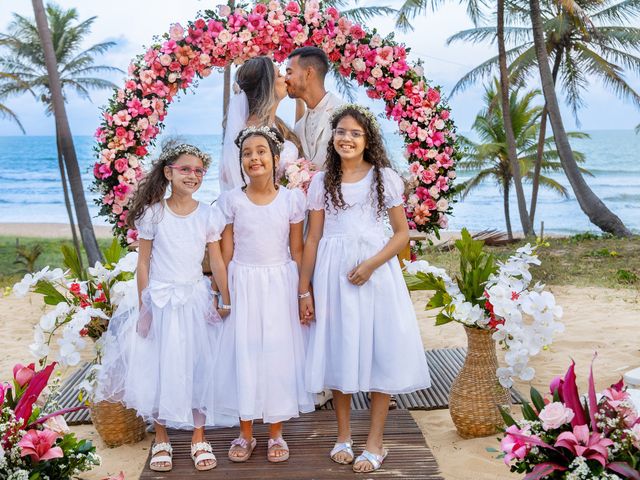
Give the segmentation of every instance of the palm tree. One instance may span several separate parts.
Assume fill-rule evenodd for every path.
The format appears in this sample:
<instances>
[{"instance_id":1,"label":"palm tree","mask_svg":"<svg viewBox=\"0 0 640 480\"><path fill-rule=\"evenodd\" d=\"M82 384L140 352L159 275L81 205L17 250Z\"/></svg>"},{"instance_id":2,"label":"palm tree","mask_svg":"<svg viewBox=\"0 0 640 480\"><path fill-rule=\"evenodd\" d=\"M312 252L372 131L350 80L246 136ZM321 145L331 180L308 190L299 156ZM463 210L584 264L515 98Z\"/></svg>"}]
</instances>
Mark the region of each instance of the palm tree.
<instances>
[{"instance_id":1,"label":"palm tree","mask_svg":"<svg viewBox=\"0 0 640 480\"><path fill-rule=\"evenodd\" d=\"M94 45L83 51L78 52L83 39L89 33L96 16L80 22L76 9L63 9L51 3L46 8L42 7L43 18L34 20L13 13L13 20L9 26L8 34L2 35L1 40L9 52L0 59L0 68L21 80L0 82L0 97L22 94L28 89L37 94L37 98L44 104L46 113L53 114L56 121L56 140L59 155L64 161L59 162L68 212L72 211L66 190L66 179L69 182L82 242L90 262L94 262L101 258L84 193L81 176L64 106L67 91L72 90L83 98L90 100L89 90L94 89L116 88L115 84L93 75L109 72L122 72L118 69L102 65L95 65L95 56L103 53L116 43L105 42ZM34 2L34 12L39 13L42 2ZM46 51L48 40L51 40L51 52ZM70 224L75 225L71 214ZM62 103L56 101L58 94ZM75 238L75 228L72 229Z\"/></svg>"},{"instance_id":2,"label":"palm tree","mask_svg":"<svg viewBox=\"0 0 640 480\"><path fill-rule=\"evenodd\" d=\"M479 136L479 143L461 135L461 144L465 153L457 168L463 171L478 172L458 187L461 197L465 198L474 188L491 179L496 182L503 195L503 205L508 238L513 239L509 208L509 200L513 179L512 163L509 159L504 120L501 110L502 106L500 99L500 83L496 78L492 87L485 88L484 102L485 106L475 119L472 129ZM532 90L520 94L521 89L516 88L511 91L508 103L517 152L517 161L524 179L531 181L533 177L533 168L537 152L537 138L540 126L539 119L543 108L533 104L540 91ZM562 169L552 138L546 138L542 166L543 172L556 172ZM550 189L565 197L569 194L565 187L550 177L540 175L541 185ZM587 138L586 134L570 131L569 136L573 138ZM575 152L577 160L581 162L585 159L581 153Z\"/></svg>"},{"instance_id":3,"label":"palm tree","mask_svg":"<svg viewBox=\"0 0 640 480\"><path fill-rule=\"evenodd\" d=\"M619 96L640 105L640 96L624 79L621 65L635 72L640 72L640 58L627 52L640 47L640 29L623 25L640 13L640 3L632 0L580 0L576 2L544 2L541 11L547 50L553 62L551 73L554 86L559 76L568 102L577 120L578 109L583 105L582 95L588 86L587 73L593 74L607 85L611 85ZM511 5L513 26L505 27L505 35L515 46L505 53L511 64L511 80L520 84L531 74L538 75L538 62L533 42L533 34L529 21L530 12L528 4L516 3ZM470 71L459 80L452 93L459 92L483 77L488 77L499 63L500 57L496 55ZM495 38L498 29L488 26L482 26L460 32L448 39L448 43L460 40L477 43ZM541 121L538 162L535 171L540 172L541 153L546 133L547 108L546 104ZM535 217L538 184L534 174L530 214L531 223ZM583 198L577 192L576 197Z\"/></svg>"},{"instance_id":4,"label":"palm tree","mask_svg":"<svg viewBox=\"0 0 640 480\"><path fill-rule=\"evenodd\" d=\"M567 137L560 112L546 46L539 0L529 0L531 22L532 26L535 50L544 96L558 151L564 171L572 187L581 208L593 223L603 230L620 237L629 237L633 234L614 213L598 198L585 181L580 171ZM587 58L585 67L593 66L597 62L592 58ZM622 84L616 84L622 89Z\"/></svg>"},{"instance_id":5,"label":"palm tree","mask_svg":"<svg viewBox=\"0 0 640 480\"><path fill-rule=\"evenodd\" d=\"M0 118L4 119L8 119L14 121L18 126L23 134L26 133L24 128L18 117L15 112L5 105L0 102ZM14 81L19 81L18 77L4 72L0 72L0 79L8 79Z\"/></svg>"}]
</instances>

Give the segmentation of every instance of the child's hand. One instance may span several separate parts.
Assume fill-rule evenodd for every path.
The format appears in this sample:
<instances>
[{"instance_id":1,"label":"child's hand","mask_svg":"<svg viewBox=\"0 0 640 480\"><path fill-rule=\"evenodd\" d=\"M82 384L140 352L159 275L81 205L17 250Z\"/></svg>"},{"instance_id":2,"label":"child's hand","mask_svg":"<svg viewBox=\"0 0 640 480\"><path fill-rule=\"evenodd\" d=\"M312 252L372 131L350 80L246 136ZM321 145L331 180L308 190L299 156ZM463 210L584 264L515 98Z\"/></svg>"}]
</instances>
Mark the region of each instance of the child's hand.
<instances>
[{"instance_id":1,"label":"child's hand","mask_svg":"<svg viewBox=\"0 0 640 480\"><path fill-rule=\"evenodd\" d=\"M152 314L151 310L145 303L141 302L139 306L139 314L137 323L136 328L137 333L143 338L146 338L148 335L151 327L152 319Z\"/></svg>"},{"instance_id":2,"label":"child's hand","mask_svg":"<svg viewBox=\"0 0 640 480\"><path fill-rule=\"evenodd\" d=\"M347 275L348 280L354 285L361 286L369 280L375 269L375 267L367 260L358 265L351 271Z\"/></svg>"},{"instance_id":3,"label":"child's hand","mask_svg":"<svg viewBox=\"0 0 640 480\"><path fill-rule=\"evenodd\" d=\"M299 307L300 321L302 325L309 325L314 319L314 305L312 295L305 298L299 299Z\"/></svg>"}]
</instances>

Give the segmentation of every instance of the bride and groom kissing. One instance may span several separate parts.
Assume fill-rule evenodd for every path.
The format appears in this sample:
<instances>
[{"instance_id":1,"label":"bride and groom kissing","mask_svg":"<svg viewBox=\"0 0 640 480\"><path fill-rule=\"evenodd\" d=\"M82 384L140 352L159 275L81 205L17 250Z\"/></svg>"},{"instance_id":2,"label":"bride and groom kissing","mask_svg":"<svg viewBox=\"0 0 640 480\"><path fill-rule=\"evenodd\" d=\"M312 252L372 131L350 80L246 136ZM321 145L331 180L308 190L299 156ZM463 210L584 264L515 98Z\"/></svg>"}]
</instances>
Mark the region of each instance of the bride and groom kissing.
<instances>
[{"instance_id":1,"label":"bride and groom kissing","mask_svg":"<svg viewBox=\"0 0 640 480\"><path fill-rule=\"evenodd\" d=\"M323 169L327 152L327 146L331 138L330 118L334 110L344 102L338 97L325 89L325 78L329 68L329 61L324 51L316 47L307 46L295 50L289 55L286 66L286 75L282 75L278 67L270 58L263 56L252 58L240 66L236 73L235 93L232 97L229 106L221 160L219 164L219 179L221 191L226 191L244 185L238 160L239 152L235 142L238 133L247 127L271 126L279 130L285 140L281 153L279 167L281 173L288 163L303 157L313 162L319 169ZM287 96L296 100L296 123L292 130L276 113L281 101Z\"/></svg>"}]
</instances>

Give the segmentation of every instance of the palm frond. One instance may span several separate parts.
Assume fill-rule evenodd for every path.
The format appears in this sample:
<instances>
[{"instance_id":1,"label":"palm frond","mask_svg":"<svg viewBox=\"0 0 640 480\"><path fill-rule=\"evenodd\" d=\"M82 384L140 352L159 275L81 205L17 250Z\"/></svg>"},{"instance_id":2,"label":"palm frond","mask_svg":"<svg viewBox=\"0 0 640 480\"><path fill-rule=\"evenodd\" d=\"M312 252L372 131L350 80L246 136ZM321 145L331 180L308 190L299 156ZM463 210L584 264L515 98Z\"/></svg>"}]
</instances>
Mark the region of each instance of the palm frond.
<instances>
[{"instance_id":1,"label":"palm frond","mask_svg":"<svg viewBox=\"0 0 640 480\"><path fill-rule=\"evenodd\" d=\"M640 16L640 0L623 0L623 1L601 10L591 15L592 20L600 22L608 22L620 24L627 23Z\"/></svg>"},{"instance_id":2,"label":"palm frond","mask_svg":"<svg viewBox=\"0 0 640 480\"><path fill-rule=\"evenodd\" d=\"M1 103L0 104L0 118L5 118L10 120L16 123L20 129L23 134L27 134L24 128L17 115L10 109Z\"/></svg>"}]
</instances>

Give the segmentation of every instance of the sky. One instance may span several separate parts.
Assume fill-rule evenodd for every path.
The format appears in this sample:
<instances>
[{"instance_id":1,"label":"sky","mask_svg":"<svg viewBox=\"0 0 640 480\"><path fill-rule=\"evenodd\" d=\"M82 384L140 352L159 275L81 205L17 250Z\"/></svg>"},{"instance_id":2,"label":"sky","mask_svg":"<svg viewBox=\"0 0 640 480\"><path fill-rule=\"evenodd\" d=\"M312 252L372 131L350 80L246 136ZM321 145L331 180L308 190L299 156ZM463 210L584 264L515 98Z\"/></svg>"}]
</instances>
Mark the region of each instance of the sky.
<instances>
[{"instance_id":1,"label":"sky","mask_svg":"<svg viewBox=\"0 0 640 480\"><path fill-rule=\"evenodd\" d=\"M213 8L220 2L205 0L182 0L171 2L164 0L119 0L99 1L57 0L58 4L66 8L76 7L82 20L97 15L91 34L87 36L83 49L102 41L114 41L116 46L98 58L96 63L117 67L125 71L131 59L144 51L143 45L150 43L153 36L166 32L172 23L179 22L183 24L196 18L198 11ZM421 59L428 79L442 88L446 96L460 77L472 68L497 53L497 46L493 44L474 45L467 43L446 44L446 39L461 30L471 28L472 24L461 6L447 4L434 13L428 12L414 19L415 31L407 33L396 32L395 39L410 48L409 62ZM215 73L200 83L194 92L181 95L171 106L166 122L165 134L216 134L221 133L222 73ZM618 98L596 81L592 80L585 96L585 106L579 113L581 130L616 129L631 129L640 123L640 109ZM68 99L67 110L72 131L76 135L92 135L99 124L99 109L113 93L106 91L92 92L92 103L71 94ZM6 100L2 102L17 113L28 135L52 135L54 131L53 118L45 116L43 107L27 94ZM483 86L477 85L448 99L459 131L469 131L477 113L482 107ZM0 32L5 32L13 12L32 17L32 5L30 0L0 0ZM395 31L393 18L380 18L368 22L366 27L385 35ZM19 127L5 119L0 119L0 135L21 135ZM293 102L287 99L282 102L279 114L286 122L293 123ZM369 100L361 89L357 100L378 112L382 112L382 102ZM361 0L360 4L399 6L400 0ZM563 105L565 128L578 129L570 111ZM124 85L125 73L107 76L118 86ZM629 74L627 78L633 88L640 91L640 77ZM384 129L393 130L394 126L388 122ZM537 86L532 79L531 87Z\"/></svg>"}]
</instances>

